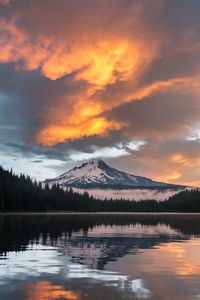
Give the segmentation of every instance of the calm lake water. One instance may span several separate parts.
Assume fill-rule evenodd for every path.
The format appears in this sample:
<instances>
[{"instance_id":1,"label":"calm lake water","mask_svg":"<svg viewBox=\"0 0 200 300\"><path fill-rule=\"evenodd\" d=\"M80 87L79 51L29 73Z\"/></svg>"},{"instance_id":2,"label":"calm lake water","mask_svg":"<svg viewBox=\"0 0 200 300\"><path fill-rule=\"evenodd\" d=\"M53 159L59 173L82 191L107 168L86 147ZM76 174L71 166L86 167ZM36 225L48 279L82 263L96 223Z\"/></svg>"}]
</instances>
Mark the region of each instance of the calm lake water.
<instances>
[{"instance_id":1,"label":"calm lake water","mask_svg":"<svg viewBox=\"0 0 200 300\"><path fill-rule=\"evenodd\" d=\"M105 300L138 299L181 299L200 299L200 216L196 215L38 215L14 216L0 216L0 300L20 299L36 300L40 299Z\"/></svg>"}]
</instances>

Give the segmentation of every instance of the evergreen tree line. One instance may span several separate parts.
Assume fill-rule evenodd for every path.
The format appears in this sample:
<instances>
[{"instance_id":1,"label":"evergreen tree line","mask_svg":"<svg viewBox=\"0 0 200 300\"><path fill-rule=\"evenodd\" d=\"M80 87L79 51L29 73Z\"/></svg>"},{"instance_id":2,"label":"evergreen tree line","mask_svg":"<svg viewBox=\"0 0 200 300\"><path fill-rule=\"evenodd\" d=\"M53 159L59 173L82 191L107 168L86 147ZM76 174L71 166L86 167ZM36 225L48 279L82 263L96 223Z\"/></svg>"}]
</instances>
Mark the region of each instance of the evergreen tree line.
<instances>
[{"instance_id":1,"label":"evergreen tree line","mask_svg":"<svg viewBox=\"0 0 200 300\"><path fill-rule=\"evenodd\" d=\"M65 190L58 185L52 185L51 187L47 184L43 187L41 183L33 182L30 177L22 174L18 176L9 171L5 170L0 166L0 211L4 212L8 211L28 211L30 212L34 211L38 212L53 211L68 211L91 212L169 212L200 212L200 190L196 189L189 191L184 191L169 198L170 199L162 202L151 200L132 201L120 199L119 200L107 199L103 200L95 199L86 192L82 195L72 190L72 188Z\"/></svg>"}]
</instances>

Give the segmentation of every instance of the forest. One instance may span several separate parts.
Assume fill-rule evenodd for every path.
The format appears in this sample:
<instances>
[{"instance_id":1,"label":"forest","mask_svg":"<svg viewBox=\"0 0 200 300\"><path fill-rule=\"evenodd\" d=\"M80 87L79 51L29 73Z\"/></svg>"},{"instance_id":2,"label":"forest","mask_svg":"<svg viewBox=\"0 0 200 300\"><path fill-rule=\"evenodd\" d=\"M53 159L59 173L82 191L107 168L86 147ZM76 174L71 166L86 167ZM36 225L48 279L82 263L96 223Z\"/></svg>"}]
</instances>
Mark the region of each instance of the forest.
<instances>
[{"instance_id":1,"label":"forest","mask_svg":"<svg viewBox=\"0 0 200 300\"><path fill-rule=\"evenodd\" d=\"M120 199L116 200L112 199L107 199L103 200L95 199L86 192L82 195L74 192L72 188L64 189L58 185L49 186L47 183L43 186L41 182L32 181L30 177L22 174L20 176L13 174L12 170L8 171L0 167L0 212L42 212L57 211L80 212L200 212L200 191L198 188L188 191L181 192L171 197L167 200L158 202L154 199L150 200L132 201Z\"/></svg>"}]
</instances>

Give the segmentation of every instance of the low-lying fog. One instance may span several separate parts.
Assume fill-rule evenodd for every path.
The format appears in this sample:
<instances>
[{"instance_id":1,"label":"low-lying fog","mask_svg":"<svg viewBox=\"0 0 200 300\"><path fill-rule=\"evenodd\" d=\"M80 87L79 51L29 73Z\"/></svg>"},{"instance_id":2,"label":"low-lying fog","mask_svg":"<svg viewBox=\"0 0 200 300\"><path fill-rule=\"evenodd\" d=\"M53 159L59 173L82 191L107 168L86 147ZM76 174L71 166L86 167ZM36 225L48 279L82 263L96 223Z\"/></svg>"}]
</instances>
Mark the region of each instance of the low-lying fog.
<instances>
[{"instance_id":1,"label":"low-lying fog","mask_svg":"<svg viewBox=\"0 0 200 300\"><path fill-rule=\"evenodd\" d=\"M92 196L99 199L105 199L105 198L109 199L111 198L116 199L120 199L122 198L128 200L136 200L136 201L148 199L153 199L159 201L163 201L167 199L171 196L180 192L184 190L185 189L179 190L174 190L168 189L163 191L156 189L150 189L152 190L147 189L143 189L125 190L105 189L107 190L97 189L90 189L86 191ZM73 190L77 192L82 194L82 193L87 190L83 189L73 188Z\"/></svg>"}]
</instances>

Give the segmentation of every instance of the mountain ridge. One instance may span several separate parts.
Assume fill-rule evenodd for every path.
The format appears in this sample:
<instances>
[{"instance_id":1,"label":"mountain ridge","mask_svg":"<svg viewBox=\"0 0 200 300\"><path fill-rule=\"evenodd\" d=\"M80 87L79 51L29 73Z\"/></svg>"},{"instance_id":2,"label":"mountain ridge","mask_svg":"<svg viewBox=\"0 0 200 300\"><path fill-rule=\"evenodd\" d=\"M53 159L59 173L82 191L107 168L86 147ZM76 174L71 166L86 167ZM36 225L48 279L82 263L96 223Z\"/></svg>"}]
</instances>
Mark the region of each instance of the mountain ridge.
<instances>
[{"instance_id":1,"label":"mountain ridge","mask_svg":"<svg viewBox=\"0 0 200 300\"><path fill-rule=\"evenodd\" d=\"M108 188L117 189L123 189L146 188L182 188L183 186L154 181L148 178L127 173L123 171L120 171L106 164L103 160L97 159L92 159L78 167L75 167L72 169L53 179L46 179L44 183L57 184L68 187L85 188L89 189L92 188L99 188L104 189Z\"/></svg>"}]
</instances>

